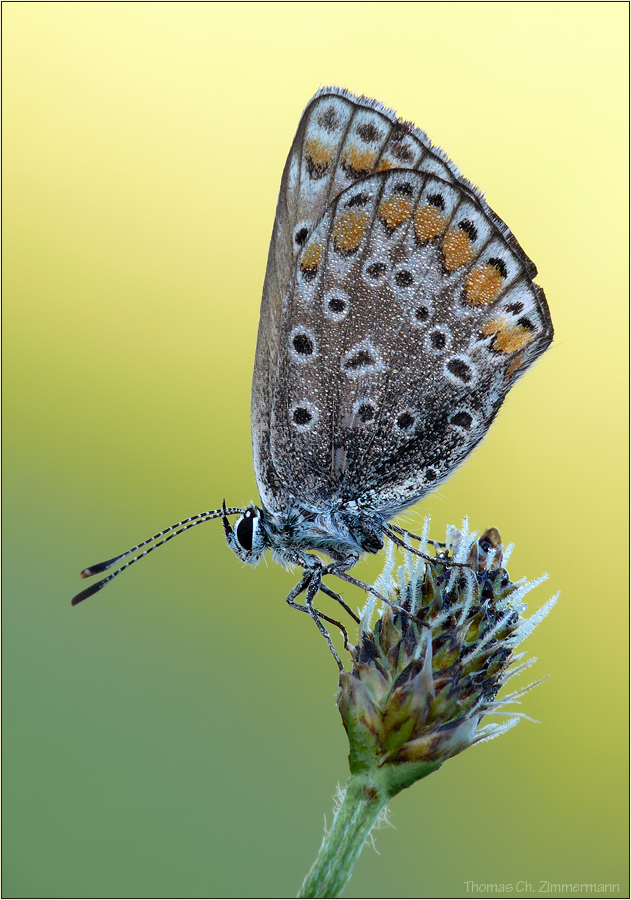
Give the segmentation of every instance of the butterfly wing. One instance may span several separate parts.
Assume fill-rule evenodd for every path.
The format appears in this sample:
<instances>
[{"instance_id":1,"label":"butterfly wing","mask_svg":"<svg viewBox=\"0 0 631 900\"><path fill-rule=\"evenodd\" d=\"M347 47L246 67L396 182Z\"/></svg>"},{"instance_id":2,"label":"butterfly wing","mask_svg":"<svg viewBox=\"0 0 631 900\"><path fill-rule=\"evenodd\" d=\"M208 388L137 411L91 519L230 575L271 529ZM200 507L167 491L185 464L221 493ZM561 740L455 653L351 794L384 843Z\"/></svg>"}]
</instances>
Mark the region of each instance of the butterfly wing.
<instances>
[{"instance_id":1,"label":"butterfly wing","mask_svg":"<svg viewBox=\"0 0 631 900\"><path fill-rule=\"evenodd\" d=\"M283 329L288 314L287 301L296 260L332 199L352 184L376 171L396 167L413 168L421 165L448 181L457 182L458 170L429 140L423 132L397 119L396 114L376 101L354 95L341 88L323 88L311 99L302 116L283 173L269 253L261 306L252 388L252 437L255 472L261 498L270 510L283 505L288 495L272 458L270 425L273 399L277 384Z\"/></svg>"},{"instance_id":2,"label":"butterfly wing","mask_svg":"<svg viewBox=\"0 0 631 900\"><path fill-rule=\"evenodd\" d=\"M338 91L318 94L304 113L285 169L266 276L253 388L253 437L256 471L262 498L273 510L293 496L316 510L354 501L364 510L389 514L414 502L452 471L482 438L515 379L541 354L553 336L543 292L531 282L535 269L503 223L427 137L373 102Z\"/></svg>"}]
</instances>

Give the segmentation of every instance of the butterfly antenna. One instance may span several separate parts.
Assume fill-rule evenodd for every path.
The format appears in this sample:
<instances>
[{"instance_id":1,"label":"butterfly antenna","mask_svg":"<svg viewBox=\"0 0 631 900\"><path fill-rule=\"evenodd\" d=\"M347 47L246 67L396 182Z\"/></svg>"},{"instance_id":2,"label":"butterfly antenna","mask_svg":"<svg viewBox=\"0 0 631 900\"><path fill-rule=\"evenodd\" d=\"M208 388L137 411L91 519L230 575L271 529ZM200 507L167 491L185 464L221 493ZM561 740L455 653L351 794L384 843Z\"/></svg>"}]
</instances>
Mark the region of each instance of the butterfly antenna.
<instances>
[{"instance_id":1,"label":"butterfly antenna","mask_svg":"<svg viewBox=\"0 0 631 900\"><path fill-rule=\"evenodd\" d=\"M197 525L221 516L237 514L243 514L244 510L236 508L225 508L225 501L222 509L209 511L189 517L159 532L120 555L100 563L87 567L80 574L83 579L106 571L145 546L143 552L136 555L105 578L95 583L74 596L71 601L71 605L76 605L99 591L118 575L134 563L173 538Z\"/></svg>"}]
</instances>

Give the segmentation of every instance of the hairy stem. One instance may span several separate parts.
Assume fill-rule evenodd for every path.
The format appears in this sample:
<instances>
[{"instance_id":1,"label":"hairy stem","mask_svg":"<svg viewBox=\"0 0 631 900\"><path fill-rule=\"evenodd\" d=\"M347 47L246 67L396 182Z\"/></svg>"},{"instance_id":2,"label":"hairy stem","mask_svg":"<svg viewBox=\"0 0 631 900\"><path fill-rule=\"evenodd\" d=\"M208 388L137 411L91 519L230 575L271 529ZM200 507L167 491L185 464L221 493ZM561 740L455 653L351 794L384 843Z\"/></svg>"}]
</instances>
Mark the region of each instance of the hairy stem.
<instances>
[{"instance_id":1,"label":"hairy stem","mask_svg":"<svg viewBox=\"0 0 631 900\"><path fill-rule=\"evenodd\" d=\"M342 804L336 814L330 831L326 834L319 853L298 894L298 898L338 898L351 877L354 865L379 815L387 804L391 796L386 784L373 769L350 776Z\"/></svg>"}]
</instances>

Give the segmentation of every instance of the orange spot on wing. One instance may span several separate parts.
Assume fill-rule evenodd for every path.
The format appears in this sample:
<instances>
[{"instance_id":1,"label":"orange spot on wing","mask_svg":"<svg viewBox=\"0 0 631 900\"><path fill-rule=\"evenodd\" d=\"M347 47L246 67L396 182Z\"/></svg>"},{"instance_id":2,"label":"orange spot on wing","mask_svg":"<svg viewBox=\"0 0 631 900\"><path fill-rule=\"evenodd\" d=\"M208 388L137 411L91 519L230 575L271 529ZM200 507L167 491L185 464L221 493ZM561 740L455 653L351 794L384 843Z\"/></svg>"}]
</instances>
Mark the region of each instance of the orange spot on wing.
<instances>
[{"instance_id":1,"label":"orange spot on wing","mask_svg":"<svg viewBox=\"0 0 631 900\"><path fill-rule=\"evenodd\" d=\"M390 159L386 157L382 157L376 167L375 171L378 172L386 171L394 167L395 163Z\"/></svg>"},{"instance_id":2,"label":"orange spot on wing","mask_svg":"<svg viewBox=\"0 0 631 900\"><path fill-rule=\"evenodd\" d=\"M447 226L447 218L434 206L428 205L418 209L414 221L414 227L417 238L420 243L425 243L443 234Z\"/></svg>"},{"instance_id":3,"label":"orange spot on wing","mask_svg":"<svg viewBox=\"0 0 631 900\"><path fill-rule=\"evenodd\" d=\"M351 177L360 177L371 173L375 162L376 156L375 151L368 149L360 149L355 145L351 145L346 151L342 163L343 167Z\"/></svg>"},{"instance_id":4,"label":"orange spot on wing","mask_svg":"<svg viewBox=\"0 0 631 900\"><path fill-rule=\"evenodd\" d=\"M507 377L509 377L523 364L524 360L524 354L518 354L510 363L507 369Z\"/></svg>"},{"instance_id":5,"label":"orange spot on wing","mask_svg":"<svg viewBox=\"0 0 631 900\"><path fill-rule=\"evenodd\" d=\"M304 152L307 162L309 170L315 174L319 175L323 175L326 171L334 155L334 148L328 147L320 140L316 138L308 138L304 144Z\"/></svg>"},{"instance_id":6,"label":"orange spot on wing","mask_svg":"<svg viewBox=\"0 0 631 900\"><path fill-rule=\"evenodd\" d=\"M507 320L503 317L497 317L497 318L489 320L481 325L480 332L483 336L487 336L495 334L507 327Z\"/></svg>"},{"instance_id":7,"label":"orange spot on wing","mask_svg":"<svg viewBox=\"0 0 631 900\"><path fill-rule=\"evenodd\" d=\"M495 300L501 290L504 278L497 268L487 263L470 272L465 281L466 301L473 305L485 305L489 304Z\"/></svg>"},{"instance_id":8,"label":"orange spot on wing","mask_svg":"<svg viewBox=\"0 0 631 900\"><path fill-rule=\"evenodd\" d=\"M349 210L338 217L334 229L334 241L336 249L347 252L351 252L357 249L370 219L369 214L363 210Z\"/></svg>"},{"instance_id":9,"label":"orange spot on wing","mask_svg":"<svg viewBox=\"0 0 631 900\"><path fill-rule=\"evenodd\" d=\"M510 325L504 317L499 317L483 324L480 329L480 333L484 336L495 335L491 348L497 352L508 354L514 353L522 349L534 339L534 332L518 324Z\"/></svg>"},{"instance_id":10,"label":"orange spot on wing","mask_svg":"<svg viewBox=\"0 0 631 900\"><path fill-rule=\"evenodd\" d=\"M510 354L520 350L533 340L533 333L519 326L513 326L502 333L497 335L494 342L494 349L504 353Z\"/></svg>"},{"instance_id":11,"label":"orange spot on wing","mask_svg":"<svg viewBox=\"0 0 631 900\"><path fill-rule=\"evenodd\" d=\"M300 266L302 270L310 274L315 273L322 257L323 251L323 245L316 243L314 243L307 246L304 251L300 261Z\"/></svg>"},{"instance_id":12,"label":"orange spot on wing","mask_svg":"<svg viewBox=\"0 0 631 900\"><path fill-rule=\"evenodd\" d=\"M406 221L411 216L411 204L409 199L402 195L395 194L381 201L379 209L379 215L389 229L393 230L399 225Z\"/></svg>"},{"instance_id":13,"label":"orange spot on wing","mask_svg":"<svg viewBox=\"0 0 631 900\"><path fill-rule=\"evenodd\" d=\"M463 265L467 264L473 260L475 255L472 247L472 243L467 233L460 229L456 228L448 233L443 240L441 247L443 253L445 266L447 271L451 272Z\"/></svg>"}]
</instances>

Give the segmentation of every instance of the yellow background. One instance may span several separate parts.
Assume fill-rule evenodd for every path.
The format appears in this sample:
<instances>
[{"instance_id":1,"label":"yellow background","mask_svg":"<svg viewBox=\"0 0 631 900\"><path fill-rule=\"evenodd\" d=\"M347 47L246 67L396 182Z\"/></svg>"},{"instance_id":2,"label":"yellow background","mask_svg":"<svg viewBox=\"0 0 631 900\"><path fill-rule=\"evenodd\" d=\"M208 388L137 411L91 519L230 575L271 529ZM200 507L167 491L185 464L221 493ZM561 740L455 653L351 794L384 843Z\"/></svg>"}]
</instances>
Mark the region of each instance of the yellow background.
<instances>
[{"instance_id":1,"label":"yellow background","mask_svg":"<svg viewBox=\"0 0 631 900\"><path fill-rule=\"evenodd\" d=\"M5 897L293 897L317 850L335 786L346 781L346 740L333 702L337 672L313 625L282 602L293 577L272 564L245 571L224 545L219 522L199 528L133 569L90 602L71 610L80 568L122 550L173 521L227 501L238 506L256 497L249 442L249 391L261 288L281 171L302 110L319 85L335 83L378 98L426 130L482 190L536 263L556 328L555 344L512 393L487 439L456 476L415 510L414 523L431 512L435 536L467 513L474 528L496 525L517 547L510 566L512 577L552 575L530 598L532 610L561 589L561 602L526 645L540 660L528 674L553 676L524 699L522 710L541 720L463 754L391 803L392 824L361 857L347 897L463 897L467 883L532 883L618 883L626 893L626 459L627 5L623 3L4 3L5 439L5 830ZM372 578L380 564L372 559L357 571Z\"/></svg>"}]
</instances>

